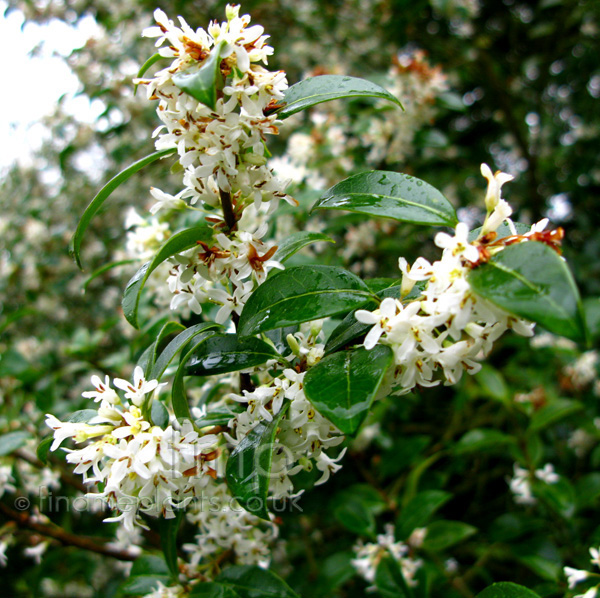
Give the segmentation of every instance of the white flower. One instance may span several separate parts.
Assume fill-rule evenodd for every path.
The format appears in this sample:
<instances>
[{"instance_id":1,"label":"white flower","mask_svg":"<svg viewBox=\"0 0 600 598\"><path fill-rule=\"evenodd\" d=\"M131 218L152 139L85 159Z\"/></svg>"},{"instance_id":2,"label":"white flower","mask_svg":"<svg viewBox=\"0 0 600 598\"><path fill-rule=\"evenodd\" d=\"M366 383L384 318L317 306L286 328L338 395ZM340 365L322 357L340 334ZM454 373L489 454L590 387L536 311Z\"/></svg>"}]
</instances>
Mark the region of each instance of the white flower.
<instances>
[{"instance_id":1,"label":"white flower","mask_svg":"<svg viewBox=\"0 0 600 598\"><path fill-rule=\"evenodd\" d=\"M132 385L128 380L120 379L114 379L114 385L118 388L126 391L124 396L128 399L137 407L141 406L145 400L145 395L153 392L159 385L157 380L146 381L143 369L138 365L134 370L134 381Z\"/></svg>"},{"instance_id":2,"label":"white flower","mask_svg":"<svg viewBox=\"0 0 600 598\"><path fill-rule=\"evenodd\" d=\"M534 474L536 478L549 484L554 484L560 480L560 476L555 473L553 465L551 463L547 463L542 469L535 470Z\"/></svg>"},{"instance_id":3,"label":"white flower","mask_svg":"<svg viewBox=\"0 0 600 598\"><path fill-rule=\"evenodd\" d=\"M586 571L582 570L578 570L570 567L564 567L563 570L568 582L568 586L571 590L579 583L587 579L590 574Z\"/></svg>"},{"instance_id":4,"label":"white flower","mask_svg":"<svg viewBox=\"0 0 600 598\"><path fill-rule=\"evenodd\" d=\"M488 187L486 192L485 203L488 213L493 211L501 200L500 196L502 185L507 182L513 180L513 176L498 170L494 175L487 164L481 164L481 174L488 180ZM495 230L495 228L491 228L490 230Z\"/></svg>"},{"instance_id":5,"label":"white flower","mask_svg":"<svg viewBox=\"0 0 600 598\"><path fill-rule=\"evenodd\" d=\"M372 324L374 325L366 336L364 343L365 348L369 350L375 346L384 332L391 332L390 322L397 312L399 307L400 311L402 307L394 298L385 298L381 303L379 308L372 312L365 310L357 310L354 315L358 321L364 324Z\"/></svg>"},{"instance_id":6,"label":"white flower","mask_svg":"<svg viewBox=\"0 0 600 598\"><path fill-rule=\"evenodd\" d=\"M469 229L465 223L459 222L456 227L454 237L444 233L438 233L435 237L434 241L437 246L447 251L455 257L461 257L473 263L478 261L479 257L479 251L476 246L472 245L468 240Z\"/></svg>"}]
</instances>

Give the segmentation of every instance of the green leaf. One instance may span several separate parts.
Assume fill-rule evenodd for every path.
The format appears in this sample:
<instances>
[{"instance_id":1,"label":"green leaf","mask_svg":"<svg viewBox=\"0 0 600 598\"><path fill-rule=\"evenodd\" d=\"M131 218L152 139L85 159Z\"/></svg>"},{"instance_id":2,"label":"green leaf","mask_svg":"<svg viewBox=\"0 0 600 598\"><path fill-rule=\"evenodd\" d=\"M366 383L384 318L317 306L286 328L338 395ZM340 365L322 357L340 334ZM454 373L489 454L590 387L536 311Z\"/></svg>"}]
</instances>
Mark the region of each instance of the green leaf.
<instances>
[{"instance_id":1,"label":"green leaf","mask_svg":"<svg viewBox=\"0 0 600 598\"><path fill-rule=\"evenodd\" d=\"M50 447L54 440L53 436L49 436L40 442L36 450L36 454L38 458L42 463L46 464L47 462L48 454Z\"/></svg>"},{"instance_id":2,"label":"green leaf","mask_svg":"<svg viewBox=\"0 0 600 598\"><path fill-rule=\"evenodd\" d=\"M229 566L217 577L215 581L227 585L237 592L240 598L300 598L282 579L272 572L253 565Z\"/></svg>"},{"instance_id":3,"label":"green leaf","mask_svg":"<svg viewBox=\"0 0 600 598\"><path fill-rule=\"evenodd\" d=\"M161 54L157 52L145 61L138 71L137 78L142 78L145 73L156 63L161 60L165 58ZM134 96L136 95L139 84L134 84Z\"/></svg>"},{"instance_id":4,"label":"green leaf","mask_svg":"<svg viewBox=\"0 0 600 598\"><path fill-rule=\"evenodd\" d=\"M76 230L71 242L70 252L79 267L82 268L80 257L80 248L86 231L91 221L104 202L112 193L117 188L134 174L149 164L161 158L172 154L176 152L176 147L156 152L134 163L122 171L110 180L98 193L86 208L79 222Z\"/></svg>"},{"instance_id":5,"label":"green leaf","mask_svg":"<svg viewBox=\"0 0 600 598\"><path fill-rule=\"evenodd\" d=\"M333 500L334 507L333 512L336 519L351 531L358 534L370 536L374 536L375 532L375 515L380 513L385 510L386 504L376 490L370 486L366 485L353 485L343 491L336 494Z\"/></svg>"},{"instance_id":6,"label":"green leaf","mask_svg":"<svg viewBox=\"0 0 600 598\"><path fill-rule=\"evenodd\" d=\"M158 575L169 576L169 569L163 557L155 555L142 555L134 561L129 577L133 577L143 575Z\"/></svg>"},{"instance_id":7,"label":"green leaf","mask_svg":"<svg viewBox=\"0 0 600 598\"><path fill-rule=\"evenodd\" d=\"M346 312L364 303L371 294L364 282L353 274L339 267L319 265L293 267L280 272L270 278L257 288L248 300L241 315L238 330L240 336L249 336L259 332L321 318Z\"/></svg>"},{"instance_id":8,"label":"green leaf","mask_svg":"<svg viewBox=\"0 0 600 598\"><path fill-rule=\"evenodd\" d=\"M204 582L206 583L201 583L194 586L188 595L189 598L239 598L239 594L226 585L215 582Z\"/></svg>"},{"instance_id":9,"label":"green leaf","mask_svg":"<svg viewBox=\"0 0 600 598\"><path fill-rule=\"evenodd\" d=\"M0 456L4 456L9 454L25 445L27 441L31 438L31 434L24 431L15 431L0 436Z\"/></svg>"},{"instance_id":10,"label":"green leaf","mask_svg":"<svg viewBox=\"0 0 600 598\"><path fill-rule=\"evenodd\" d=\"M427 532L423 544L423 548L429 551L436 552L442 551L458 543L476 533L477 529L472 526L459 521L439 520L427 525Z\"/></svg>"},{"instance_id":11,"label":"green leaf","mask_svg":"<svg viewBox=\"0 0 600 598\"><path fill-rule=\"evenodd\" d=\"M159 519L159 524L160 542L168 569L173 580L177 580L179 575L179 569L177 563L177 537L179 528L182 520L185 513L185 509L176 509L174 518L166 519L163 515Z\"/></svg>"},{"instance_id":12,"label":"green leaf","mask_svg":"<svg viewBox=\"0 0 600 598\"><path fill-rule=\"evenodd\" d=\"M511 582L499 582L501 583L496 583L490 586L478 594L476 598L540 598L539 595L524 587Z\"/></svg>"},{"instance_id":13,"label":"green leaf","mask_svg":"<svg viewBox=\"0 0 600 598\"><path fill-rule=\"evenodd\" d=\"M209 330L199 334L195 339L192 347L182 358L173 380L172 389L172 405L175 416L181 420L186 419L193 421L190 411L184 383L185 367L189 358L196 349L204 342L213 336L214 331Z\"/></svg>"},{"instance_id":14,"label":"green leaf","mask_svg":"<svg viewBox=\"0 0 600 598\"><path fill-rule=\"evenodd\" d=\"M565 519L571 519L575 513L577 499L573 485L564 477L560 477L559 481L549 484L537 479L532 480L532 488L533 494L544 502L553 510Z\"/></svg>"},{"instance_id":15,"label":"green leaf","mask_svg":"<svg viewBox=\"0 0 600 598\"><path fill-rule=\"evenodd\" d=\"M236 334L216 334L198 347L189 357L186 368L186 375L206 376L242 370L263 364L268 360L280 357L273 346L255 337L247 337L240 340Z\"/></svg>"},{"instance_id":16,"label":"green leaf","mask_svg":"<svg viewBox=\"0 0 600 598\"><path fill-rule=\"evenodd\" d=\"M213 232L211 228L203 226L190 228L175 234L164 243L152 260L143 265L129 281L125 290L122 302L122 306L125 317L130 324L139 329L137 313L142 290L150 274L162 263L169 258L181 252L196 246L197 242L207 240L212 237Z\"/></svg>"},{"instance_id":17,"label":"green leaf","mask_svg":"<svg viewBox=\"0 0 600 598\"><path fill-rule=\"evenodd\" d=\"M325 354L333 353L347 346L353 341L366 334L371 329L372 325L368 324L364 324L355 319L355 310L346 316L338 326L333 331L326 342L325 349ZM399 299L401 291L400 285L392 285L377 292L377 297L382 298L390 297ZM402 301L404 305L420 296L423 288L427 285L427 281L420 281L415 284L412 290ZM375 301L369 301L360 306L360 309L373 310L379 307Z\"/></svg>"},{"instance_id":18,"label":"green leaf","mask_svg":"<svg viewBox=\"0 0 600 598\"><path fill-rule=\"evenodd\" d=\"M292 234L279 243L276 253L273 255L273 259L282 263L304 247L310 244L318 242L324 242L335 243L335 241L330 237L322 233L311 232L307 231L300 231Z\"/></svg>"},{"instance_id":19,"label":"green leaf","mask_svg":"<svg viewBox=\"0 0 600 598\"><path fill-rule=\"evenodd\" d=\"M541 578L549 581L558 582L563 572L563 570L559 562L556 562L534 554L530 555L524 556L518 558L519 562L525 565Z\"/></svg>"},{"instance_id":20,"label":"green leaf","mask_svg":"<svg viewBox=\"0 0 600 598\"><path fill-rule=\"evenodd\" d=\"M160 330L155 340L144 352L138 361L137 365L143 368L146 379L153 379L150 376L157 358L158 347L161 345L166 337L177 332L185 331L186 329L184 325L178 322L172 321L167 321Z\"/></svg>"},{"instance_id":21,"label":"green leaf","mask_svg":"<svg viewBox=\"0 0 600 598\"><path fill-rule=\"evenodd\" d=\"M466 454L475 452L496 450L498 449L504 451L507 445L515 444L515 439L511 436L494 429L477 428L469 431L462 436L454 446L453 450L455 454Z\"/></svg>"},{"instance_id":22,"label":"green leaf","mask_svg":"<svg viewBox=\"0 0 600 598\"><path fill-rule=\"evenodd\" d=\"M236 411L227 407L222 407L213 409L200 418L195 421L195 425L197 428L201 428L209 426L219 426L226 425L235 415L242 411ZM237 402L236 405L240 405Z\"/></svg>"},{"instance_id":23,"label":"green leaf","mask_svg":"<svg viewBox=\"0 0 600 598\"><path fill-rule=\"evenodd\" d=\"M600 298L596 297L590 297L583 300L583 304L585 313L585 318L590 337L592 341L598 340L600 336Z\"/></svg>"},{"instance_id":24,"label":"green leaf","mask_svg":"<svg viewBox=\"0 0 600 598\"><path fill-rule=\"evenodd\" d=\"M262 421L245 436L231 454L226 464L226 481L231 493L243 508L263 519L269 520L269 513L267 507L267 497L271 475L272 458L274 447L274 440L280 421L291 404L287 400L278 413L271 422Z\"/></svg>"},{"instance_id":25,"label":"green leaf","mask_svg":"<svg viewBox=\"0 0 600 598\"><path fill-rule=\"evenodd\" d=\"M108 271L117 267L137 262L137 260L133 259L127 259L125 260L121 260L108 263L97 269L88 277L82 285L82 290L85 294L89 285L92 281Z\"/></svg>"},{"instance_id":26,"label":"green leaf","mask_svg":"<svg viewBox=\"0 0 600 598\"><path fill-rule=\"evenodd\" d=\"M158 399L154 399L152 402L150 418L153 425L155 425L163 429L167 428L169 424L169 414L167 409L165 405Z\"/></svg>"},{"instance_id":27,"label":"green leaf","mask_svg":"<svg viewBox=\"0 0 600 598\"><path fill-rule=\"evenodd\" d=\"M187 71L178 73L172 76L173 83L183 91L205 105L214 110L216 106L217 96L217 88L220 84L219 77L220 73L221 53L227 42L222 41L214 47L208 57L199 68L193 67Z\"/></svg>"},{"instance_id":28,"label":"green leaf","mask_svg":"<svg viewBox=\"0 0 600 598\"><path fill-rule=\"evenodd\" d=\"M576 482L575 489L575 493L578 509L579 509L593 505L600 496L600 473L597 472L593 472L585 475Z\"/></svg>"},{"instance_id":29,"label":"green leaf","mask_svg":"<svg viewBox=\"0 0 600 598\"><path fill-rule=\"evenodd\" d=\"M346 76L334 75L322 75L303 80L291 86L284 92L283 107L279 110L278 117L284 119L296 113L321 103L332 100L353 97L374 97L389 100L401 106L400 101L382 87L364 79Z\"/></svg>"},{"instance_id":30,"label":"green leaf","mask_svg":"<svg viewBox=\"0 0 600 598\"><path fill-rule=\"evenodd\" d=\"M439 490L427 490L419 493L408 502L406 506L402 509L396 523L396 535L399 540L406 540L415 529L426 526L431 516L449 500L452 496L450 493Z\"/></svg>"},{"instance_id":31,"label":"green leaf","mask_svg":"<svg viewBox=\"0 0 600 598\"><path fill-rule=\"evenodd\" d=\"M468 277L469 284L477 294L512 314L538 323L549 331L578 341L585 340L585 328L581 310L581 301L574 279L565 262L555 251L545 244L534 241L530 241L510 246L491 258L489 262L472 270Z\"/></svg>"},{"instance_id":32,"label":"green leaf","mask_svg":"<svg viewBox=\"0 0 600 598\"><path fill-rule=\"evenodd\" d=\"M312 209L330 209L345 210L362 214L418 224L446 226L454 226L457 221L454 209L442 193L426 182L406 174L384 171L372 171L356 174L328 189Z\"/></svg>"},{"instance_id":33,"label":"green leaf","mask_svg":"<svg viewBox=\"0 0 600 598\"><path fill-rule=\"evenodd\" d=\"M332 421L343 433L352 435L356 432L367 414L387 370L393 360L393 352L388 346L378 345L371 350L367 350L363 347L347 351L343 351L329 355L324 358L306 373L304 380L304 388L307 398L321 414Z\"/></svg>"},{"instance_id":34,"label":"green leaf","mask_svg":"<svg viewBox=\"0 0 600 598\"><path fill-rule=\"evenodd\" d=\"M486 395L492 398L506 403L507 402L512 400L512 396L510 390L507 385L502 374L496 369L488 364L483 364L481 370L474 375L475 380L477 381Z\"/></svg>"},{"instance_id":35,"label":"green leaf","mask_svg":"<svg viewBox=\"0 0 600 598\"><path fill-rule=\"evenodd\" d=\"M211 329L220 329L222 326L213 322L204 322L187 328L171 341L156 360L152 369L149 379L155 379L160 380L164 373L178 353L184 348L187 343L200 334Z\"/></svg>"},{"instance_id":36,"label":"green leaf","mask_svg":"<svg viewBox=\"0 0 600 598\"><path fill-rule=\"evenodd\" d=\"M558 398L552 401L534 413L531 419L529 427L529 431L536 432L545 428L553 424L563 420L572 414L582 410L585 406L578 401Z\"/></svg>"},{"instance_id":37,"label":"green leaf","mask_svg":"<svg viewBox=\"0 0 600 598\"><path fill-rule=\"evenodd\" d=\"M83 409L75 412L68 417L66 421L73 423L85 423L89 422L92 418L97 416L98 414L97 410L93 409Z\"/></svg>"},{"instance_id":38,"label":"green leaf","mask_svg":"<svg viewBox=\"0 0 600 598\"><path fill-rule=\"evenodd\" d=\"M159 582L165 585L169 585L170 577L165 575L160 575L148 574L131 577L120 586L120 592L125 595L133 595L138 596L150 594L156 590Z\"/></svg>"},{"instance_id":39,"label":"green leaf","mask_svg":"<svg viewBox=\"0 0 600 598\"><path fill-rule=\"evenodd\" d=\"M404 577L399 563L392 556L384 556L377 566L375 574L375 584L380 595L385 598L412 598L413 594Z\"/></svg>"}]
</instances>

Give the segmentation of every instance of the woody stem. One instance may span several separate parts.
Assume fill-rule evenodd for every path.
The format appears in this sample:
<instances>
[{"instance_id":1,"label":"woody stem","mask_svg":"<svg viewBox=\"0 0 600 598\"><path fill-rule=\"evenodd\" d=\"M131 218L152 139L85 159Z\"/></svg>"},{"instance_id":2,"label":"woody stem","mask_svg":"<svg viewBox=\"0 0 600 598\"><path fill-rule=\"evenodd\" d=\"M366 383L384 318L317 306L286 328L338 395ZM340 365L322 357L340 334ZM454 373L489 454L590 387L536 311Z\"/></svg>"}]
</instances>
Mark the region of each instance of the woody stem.
<instances>
[{"instance_id":1,"label":"woody stem","mask_svg":"<svg viewBox=\"0 0 600 598\"><path fill-rule=\"evenodd\" d=\"M231 194L228 192L220 189L220 194L221 204L226 225L230 231L234 229L237 223L235 215L233 209L231 198Z\"/></svg>"}]
</instances>

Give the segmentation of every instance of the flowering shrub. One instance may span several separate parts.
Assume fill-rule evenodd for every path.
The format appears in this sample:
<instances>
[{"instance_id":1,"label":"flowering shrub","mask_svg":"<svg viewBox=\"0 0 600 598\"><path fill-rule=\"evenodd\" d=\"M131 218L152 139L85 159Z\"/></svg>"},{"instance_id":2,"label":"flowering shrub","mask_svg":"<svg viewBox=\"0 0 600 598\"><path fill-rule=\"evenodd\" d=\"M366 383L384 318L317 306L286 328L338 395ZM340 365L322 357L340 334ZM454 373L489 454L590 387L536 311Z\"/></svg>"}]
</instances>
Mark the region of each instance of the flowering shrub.
<instances>
[{"instance_id":1,"label":"flowering shrub","mask_svg":"<svg viewBox=\"0 0 600 598\"><path fill-rule=\"evenodd\" d=\"M266 70L273 51L262 28L228 4L225 21L193 30L181 16L177 25L159 8L143 36L157 39L158 53L143 65L135 84L145 89L162 124L154 132L155 152L122 171L100 190L84 212L73 238L72 253L80 265L95 215L116 188L152 162L168 161L181 189L170 192L153 185L148 191L154 201L147 219L130 210L128 243L119 263L145 260L126 286L121 306L126 320L147 341L132 365L132 379L94 373L84 410L45 417L52 432L37 448L37 459L24 449L30 437L18 430L3 436L3 455L17 451L46 478L46 491L58 483L47 463L62 448L69 468L61 473L85 494L86 506L112 512L103 521L118 524L111 541L99 544L58 531L43 513L27 515L2 507L17 523L59 541L135 563L114 595L268 597L310 592L310 582L285 573L295 549L282 556L287 542L319 543L318 534L329 532L313 504L332 486L332 515L350 537L328 538L323 571L313 562L319 595L361 595L362 591L407 598L440 595L491 598L559 595L595 574L566 565L563 573L559 533L573 534L576 513L589 507L600 494L596 473L580 478L576 489L552 463L565 449L583 459L600 438L596 421L585 417L597 392L597 352L579 352L591 338L577 285L562 255L563 228L549 229L547 217L531 225L511 220L513 210L501 193L513 176L480 165L488 189L473 198L484 215L479 228L459 219L451 202L437 188L414 176L389 170L360 171L362 166L401 162L424 114L419 105L445 88L438 71L425 63L422 55L396 61L392 76L418 73L405 95L412 127L395 137L393 122L402 123L403 84L394 85L399 97L371 81L337 74L316 75L289 86L285 72ZM321 230L280 226L279 218L304 208L269 148L287 118L332 100L386 104L377 114L364 165L341 158L294 182L328 181L311 208L331 217L339 210L397 226L446 228L432 235L439 259L393 255L398 269L388 278L363 278L342 266L319 262L319 246L335 241ZM497 342L526 349L520 357L563 342L565 353L558 383L571 398L561 398L541 386L511 398L502 375L488 363ZM475 503L488 480L503 499L489 522L477 507L454 508L455 521L441 514L473 466L483 487L461 499ZM469 422L462 407L481 398L506 412L494 422L486 406ZM544 445L543 436L563 419L578 414L580 426ZM529 582L528 574L513 577L487 563L512 559L542 581ZM420 402L436 424L441 411L452 410L448 431L423 426ZM1 466L0 493L17 493L15 469ZM499 473L484 471L489 455L501 452L511 460ZM485 527L485 547L465 556L460 549ZM561 520L551 543L543 540L544 519ZM442 407L445 387L461 385L452 405ZM347 461L355 461L363 479L344 478ZM49 544L42 541L26 550L39 560ZM328 179L348 166L358 170L338 182ZM523 518L522 509L539 509L535 517ZM434 469L440 459L449 461L445 469ZM591 548L592 563L598 564L598 550ZM581 596L596 596L595 585ZM514 380L524 379L517 364ZM315 520L310 528L304 507ZM536 326L548 332L533 337ZM164 67L147 76L156 63Z\"/></svg>"}]
</instances>

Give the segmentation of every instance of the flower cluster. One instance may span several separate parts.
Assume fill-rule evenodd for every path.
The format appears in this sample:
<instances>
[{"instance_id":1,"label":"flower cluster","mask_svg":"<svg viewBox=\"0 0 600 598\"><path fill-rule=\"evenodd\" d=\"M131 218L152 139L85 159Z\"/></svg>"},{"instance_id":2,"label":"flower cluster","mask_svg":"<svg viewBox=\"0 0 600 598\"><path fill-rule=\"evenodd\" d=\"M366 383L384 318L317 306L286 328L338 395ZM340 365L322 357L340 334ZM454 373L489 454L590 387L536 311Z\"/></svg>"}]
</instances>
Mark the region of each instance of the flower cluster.
<instances>
[{"instance_id":1,"label":"flower cluster","mask_svg":"<svg viewBox=\"0 0 600 598\"><path fill-rule=\"evenodd\" d=\"M433 263L419 257L411 267L403 257L398 260L403 275L401 294L405 301L386 297L375 311L359 310L355 314L358 321L372 326L364 341L365 348L372 349L378 342L393 348L396 368L392 385L395 392L402 395L417 386L425 387L438 385L441 379L435 375L442 371L446 384L455 384L461 377L463 372L476 373L481 367L479 361L489 353L495 340L509 328L524 336L533 335L533 325L504 311L472 292L467 276L473 267L505 247L500 240L496 241L496 229L511 216L512 209L500 196L502 184L513 177L500 172L493 175L485 163L481 172L489 180L486 198L487 216L479 236L471 242L467 225L459 222L453 236L438 232L434 243L443 250L442 258ZM547 220L533 226L531 232L521 236L517 235L512 222L508 220L513 229L512 242L525 242L544 228ZM409 301L411 294L418 296Z\"/></svg>"},{"instance_id":2,"label":"flower cluster","mask_svg":"<svg viewBox=\"0 0 600 598\"><path fill-rule=\"evenodd\" d=\"M158 151L176 147L183 172L184 189L174 196L152 187L151 194L157 201L151 209L152 214L164 209L179 209L191 206L205 213L207 221L229 233L215 233L213 240L176 257L167 284L173 296L170 308L177 309L186 306L196 313L201 312L201 303L211 301L225 308L219 313L219 321L225 321L232 311L239 312L255 285L263 281L269 269L280 265L270 259L277 248L260 240L266 231L265 218L275 209L280 198L296 204L285 192L285 182L278 179L267 165L266 135L278 133L278 122L274 113L287 87L286 73L268 71L263 65L274 50L264 42L268 39L260 25L249 26L250 16L239 16L239 6L227 5L227 22L219 24L213 21L206 31L200 27L195 31L179 16L180 28L159 9L154 12L157 25L144 30L143 35L158 38L156 44L162 56L174 59L170 66L160 71L152 78L137 81L147 87L148 98L159 101L157 113L163 124L154 133ZM193 77L216 62L217 71L214 104L201 102L176 85L177 77Z\"/></svg>"},{"instance_id":3,"label":"flower cluster","mask_svg":"<svg viewBox=\"0 0 600 598\"><path fill-rule=\"evenodd\" d=\"M423 564L422 559L415 559L412 554L412 549L417 548L422 542L426 534L426 529L416 529L406 543L397 541L394 536L394 527L391 523L385 526L385 533L377 536L377 542L364 544L361 540L354 548L356 556L351 562L356 571L369 583L374 583L377 568L382 559L387 556L396 560L400 566L403 575L408 585L413 587L417 585L415 575Z\"/></svg>"},{"instance_id":4,"label":"flower cluster","mask_svg":"<svg viewBox=\"0 0 600 598\"><path fill-rule=\"evenodd\" d=\"M331 474L342 468L339 462L345 453L345 449L335 458L328 456L325 449L337 446L343 442L344 436L330 421L317 412L305 396L303 385L304 372L299 372L287 367L280 377L271 377L251 392L245 391L240 395L232 393L230 398L246 406L246 410L228 422L232 432L226 435L229 441L235 446L246 437L251 430L263 421L271 421L283 408L285 412L280 421L274 449L269 494L276 499L294 496L294 487L290 477L303 470L310 471L315 467L322 473L316 484L326 483ZM289 358L299 357L306 367L314 366L323 355L324 344L319 341L320 327L313 325L309 333L305 330L288 336L287 340L292 352Z\"/></svg>"},{"instance_id":5,"label":"flower cluster","mask_svg":"<svg viewBox=\"0 0 600 598\"><path fill-rule=\"evenodd\" d=\"M564 573L567 578L569 588L573 589L577 584L590 578L596 578L600 577L597 573L593 573L585 570L580 570L568 566L563 568ZM586 591L585 593L573 597L575 598L596 598L600 592L600 584L597 584ZM590 562L597 567L600 567L600 550L592 547L589 551L591 557Z\"/></svg>"},{"instance_id":6,"label":"flower cluster","mask_svg":"<svg viewBox=\"0 0 600 598\"><path fill-rule=\"evenodd\" d=\"M559 481L560 477L554 470L553 464L549 463L545 464L543 468L535 470L532 476L529 470L521 467L515 463L514 466L514 476L508 480L509 487L514 497L515 503L523 505L532 505L537 503L537 499L534 495L531 483L533 477L548 484L553 484Z\"/></svg>"},{"instance_id":7,"label":"flower cluster","mask_svg":"<svg viewBox=\"0 0 600 598\"><path fill-rule=\"evenodd\" d=\"M67 450L67 462L75 465L74 473L83 474L85 483L102 484L102 491L88 496L101 499L120 514L105 521L123 521L127 530L132 530L135 523L140 524L139 512L155 516L174 517L173 511L198 495L220 469L218 437L212 434L200 435L188 421L179 426L174 423L165 429L153 425L143 416L142 409L148 405L158 385L157 380L145 381L142 368L136 367L133 384L123 379L114 379L114 387L126 391L122 399L111 385L108 375L103 382L97 375L91 378L96 390L83 393L85 397L91 398L100 403L97 414L86 423L62 422L49 413L45 423L54 430L54 441L50 450L56 450L65 439L70 438L78 444L91 440L83 449Z\"/></svg>"}]
</instances>

